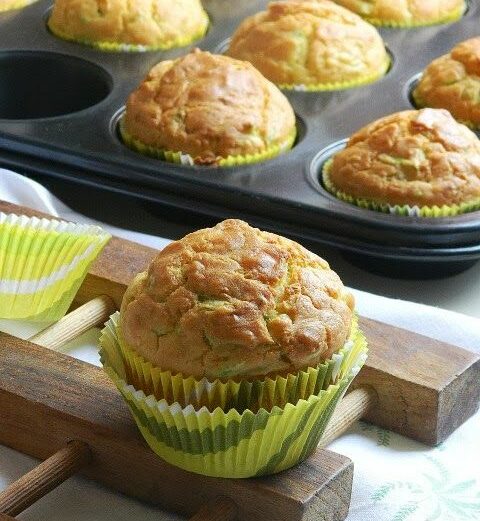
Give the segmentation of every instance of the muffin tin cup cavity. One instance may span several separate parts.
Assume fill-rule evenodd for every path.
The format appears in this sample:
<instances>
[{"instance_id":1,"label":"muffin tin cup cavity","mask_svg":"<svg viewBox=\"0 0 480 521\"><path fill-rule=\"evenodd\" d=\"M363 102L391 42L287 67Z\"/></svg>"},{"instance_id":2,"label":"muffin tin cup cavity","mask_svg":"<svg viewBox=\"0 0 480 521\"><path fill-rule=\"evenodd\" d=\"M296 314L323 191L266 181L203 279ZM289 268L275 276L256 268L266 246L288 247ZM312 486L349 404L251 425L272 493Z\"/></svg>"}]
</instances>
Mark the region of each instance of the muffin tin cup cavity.
<instances>
[{"instance_id":1,"label":"muffin tin cup cavity","mask_svg":"<svg viewBox=\"0 0 480 521\"><path fill-rule=\"evenodd\" d=\"M352 89L368 85L379 81L389 74L394 65L394 56L391 50L385 45L388 57L388 62L385 63L380 71L366 77L358 79L354 81L338 83L330 83L311 85L279 84L277 85L281 90L299 92L305 92L314 93ZM222 41L215 47L213 52L220 54L226 54L230 45L231 37L229 37Z\"/></svg>"},{"instance_id":2,"label":"muffin tin cup cavity","mask_svg":"<svg viewBox=\"0 0 480 521\"><path fill-rule=\"evenodd\" d=\"M415 109L424 108L417 103L414 96L414 92L421 78L422 74L421 72L414 75L406 84L406 95L411 106Z\"/></svg>"},{"instance_id":3,"label":"muffin tin cup cavity","mask_svg":"<svg viewBox=\"0 0 480 521\"><path fill-rule=\"evenodd\" d=\"M374 18L365 18L366 21L379 28L404 29L413 29L426 28L434 26L447 24L459 21L467 14L470 8L470 0L465 0L465 5L436 20L409 23L407 22L401 22L393 20L385 20Z\"/></svg>"},{"instance_id":4,"label":"muffin tin cup cavity","mask_svg":"<svg viewBox=\"0 0 480 521\"><path fill-rule=\"evenodd\" d=\"M309 173L310 179L313 184L324 196L326 192L335 198L345 203L356 206L365 210L379 212L403 217L424 218L432 218L453 217L467 213L480 210L480 200L471 201L466 203L450 205L427 207L429 206L390 205L386 203L381 203L363 198L357 198L353 196L336 189L329 177L329 171L332 165L333 160L333 156L346 146L348 140L342 140L331 145L322 151L315 157L310 166Z\"/></svg>"},{"instance_id":5,"label":"muffin tin cup cavity","mask_svg":"<svg viewBox=\"0 0 480 521\"><path fill-rule=\"evenodd\" d=\"M56 53L44 52L10 51L0 53L0 119L11 120L19 120L45 118L50 118L75 113L93 106L104 100L112 90L112 79L106 71L97 65L76 57Z\"/></svg>"},{"instance_id":6,"label":"muffin tin cup cavity","mask_svg":"<svg viewBox=\"0 0 480 521\"><path fill-rule=\"evenodd\" d=\"M141 154L172 163L187 166L199 165L225 167L241 166L253 164L271 159L291 149L296 139L296 132L292 133L285 142L268 148L263 151L254 154L240 155L213 158L210 160L201 159L200 162L187 153L156 148L145 144L131 136L126 130L122 118L119 123L119 134L122 141L127 147Z\"/></svg>"},{"instance_id":7,"label":"muffin tin cup cavity","mask_svg":"<svg viewBox=\"0 0 480 521\"><path fill-rule=\"evenodd\" d=\"M225 168L247 166L253 164L270 160L288 152L300 142L305 135L306 127L302 119L296 115L296 131L284 144L274 146L263 152L255 154L240 156L230 156L226 158L221 158L217 162L209 164L204 163L202 164L195 162L191 155L178 151L173 151L158 149L154 147L148 146L135 139L126 132L123 124L125 111L125 107L121 107L114 115L111 120L110 127L110 131L124 146L138 154L155 159L184 167L201 167L205 168L220 167Z\"/></svg>"},{"instance_id":8,"label":"muffin tin cup cavity","mask_svg":"<svg viewBox=\"0 0 480 521\"><path fill-rule=\"evenodd\" d=\"M154 46L150 46L135 44L119 43L108 41L91 41L79 39L61 31L58 28L54 28L49 25L49 18L51 13L51 9L47 12L46 25L48 32L55 37L68 42L75 43L96 49L103 52L123 53L121 52L130 53L157 52L177 48L185 47L193 43L197 43L205 37L209 26L204 30L202 30L195 34L187 37L182 37Z\"/></svg>"}]
</instances>

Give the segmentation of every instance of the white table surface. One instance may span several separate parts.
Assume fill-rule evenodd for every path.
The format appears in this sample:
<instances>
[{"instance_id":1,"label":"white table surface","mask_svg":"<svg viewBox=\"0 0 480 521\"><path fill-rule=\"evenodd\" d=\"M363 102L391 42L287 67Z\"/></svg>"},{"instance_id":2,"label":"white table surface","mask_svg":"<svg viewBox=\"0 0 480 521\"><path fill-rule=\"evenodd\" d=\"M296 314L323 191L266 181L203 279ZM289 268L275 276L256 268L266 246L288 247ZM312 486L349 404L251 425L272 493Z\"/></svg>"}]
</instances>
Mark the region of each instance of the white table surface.
<instances>
[{"instance_id":1,"label":"white table surface","mask_svg":"<svg viewBox=\"0 0 480 521\"><path fill-rule=\"evenodd\" d=\"M480 262L468 270L456 276L433 280L401 280L372 274L358 268L346 261L339 252L328 248L315 249L318 254L327 259L348 286L387 297L412 301L455 311L480 318ZM183 225L181 217L174 221L169 219L168 213L158 217L154 209L136 202L131 198L119 195L105 194L98 200L87 194L72 192L68 186L64 187L55 183L53 187L58 196L78 211L95 217L99 220L109 222L118 226L174 239L182 236L200 226L195 222Z\"/></svg>"}]
</instances>

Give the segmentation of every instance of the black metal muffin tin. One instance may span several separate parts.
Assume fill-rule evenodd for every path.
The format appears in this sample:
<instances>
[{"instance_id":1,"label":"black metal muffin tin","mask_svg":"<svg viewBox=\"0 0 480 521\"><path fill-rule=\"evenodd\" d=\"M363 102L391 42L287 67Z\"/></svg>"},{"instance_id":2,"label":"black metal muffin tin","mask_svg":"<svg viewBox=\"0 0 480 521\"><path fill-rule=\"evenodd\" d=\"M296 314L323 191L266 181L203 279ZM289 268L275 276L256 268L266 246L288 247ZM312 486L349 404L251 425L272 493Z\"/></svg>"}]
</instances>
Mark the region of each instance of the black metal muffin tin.
<instances>
[{"instance_id":1,"label":"black metal muffin tin","mask_svg":"<svg viewBox=\"0 0 480 521\"><path fill-rule=\"evenodd\" d=\"M480 258L480 211L451 218L428 219L400 217L361 209L335 199L323 189L318 179L320 165L351 134L362 126L389 113L411 108L409 95L412 84L419 73L432 59L448 51L458 42L480 34L480 0L472 0L464 17L458 23L413 29L380 29L393 59L393 65L387 76L371 85L344 91L320 93L286 92L297 115L299 130L298 143L290 152L263 163L228 169L174 165L140 155L126 148L118 138L117 123L127 97L156 62L182 55L194 46L163 52L129 53L106 53L81 45L62 41L50 34L45 26L52 0L41 0L23 9L0 14L0 165L39 175L59 177L84 186L127 193L139 198L217 218L240 216L258 225L311 242L337 247L368 268L413 277L438 276L463 270ZM221 52L226 40L243 18L265 7L265 0L203 0L212 22L208 35L194 45L206 50Z\"/></svg>"}]
</instances>

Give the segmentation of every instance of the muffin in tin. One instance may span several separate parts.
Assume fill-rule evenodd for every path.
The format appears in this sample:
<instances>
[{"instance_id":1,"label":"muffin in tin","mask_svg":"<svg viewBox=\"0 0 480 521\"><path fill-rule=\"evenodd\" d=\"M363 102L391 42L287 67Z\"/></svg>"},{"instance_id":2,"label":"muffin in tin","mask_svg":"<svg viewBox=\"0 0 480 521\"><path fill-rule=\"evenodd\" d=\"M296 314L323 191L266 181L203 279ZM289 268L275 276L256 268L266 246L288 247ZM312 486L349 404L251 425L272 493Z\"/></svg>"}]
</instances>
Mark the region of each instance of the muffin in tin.
<instances>
[{"instance_id":1,"label":"muffin in tin","mask_svg":"<svg viewBox=\"0 0 480 521\"><path fill-rule=\"evenodd\" d=\"M47 24L50 32L63 39L93 46L106 51L123 51L160 50L187 45L205 35L209 22L208 16L199 0L137 0L133 2L126 0L110 0L106 2L102 0L56 0Z\"/></svg>"},{"instance_id":2,"label":"muffin in tin","mask_svg":"<svg viewBox=\"0 0 480 521\"><path fill-rule=\"evenodd\" d=\"M328 0L306 1L292 0L273 2L269 4L266 11L259 12L243 21L233 35L227 54L235 58L249 61L270 80L285 89L312 90L330 90L348 88L370 83L379 79L387 72L390 64L389 56L377 30L355 14Z\"/></svg>"},{"instance_id":3,"label":"muffin in tin","mask_svg":"<svg viewBox=\"0 0 480 521\"><path fill-rule=\"evenodd\" d=\"M450 216L478 209L480 205L480 142L476 135L465 126L456 122L449 112L444 109L428 109L404 111L387 116L371 123L360 130L349 139L345 148L337 153L323 167L323 185L338 198L365 208L404 215L413 215L429 217Z\"/></svg>"},{"instance_id":4,"label":"muffin in tin","mask_svg":"<svg viewBox=\"0 0 480 521\"><path fill-rule=\"evenodd\" d=\"M358 14L373 24L379 26L404 27L411 27L431 25L452 22L460 19L466 9L466 4L465 0L334 0L339 4L349 9Z\"/></svg>"},{"instance_id":5,"label":"muffin in tin","mask_svg":"<svg viewBox=\"0 0 480 521\"><path fill-rule=\"evenodd\" d=\"M254 162L270 158L290 148L296 136L296 121L294 112L287 99L276 86L263 77L250 63L237 60L221 55L214 55L197 49L181 58L161 62L155 66L141 84L128 98L125 114L120 123L120 133L126 145L141 153L169 161L192 164L228 166Z\"/></svg>"},{"instance_id":6,"label":"muffin in tin","mask_svg":"<svg viewBox=\"0 0 480 521\"><path fill-rule=\"evenodd\" d=\"M472 128L480 129L480 36L460 43L453 48L451 52L436 59L427 67L412 94L416 107L446 108L459 121Z\"/></svg>"}]
</instances>

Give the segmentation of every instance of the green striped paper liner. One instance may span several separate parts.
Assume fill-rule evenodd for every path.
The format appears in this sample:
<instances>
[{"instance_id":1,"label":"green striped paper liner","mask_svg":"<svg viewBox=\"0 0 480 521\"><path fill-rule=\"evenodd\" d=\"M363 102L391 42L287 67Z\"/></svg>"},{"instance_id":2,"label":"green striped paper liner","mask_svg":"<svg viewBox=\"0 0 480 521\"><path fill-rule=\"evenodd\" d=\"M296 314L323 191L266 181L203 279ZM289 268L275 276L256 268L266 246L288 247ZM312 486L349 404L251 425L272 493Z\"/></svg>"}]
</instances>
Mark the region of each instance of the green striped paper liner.
<instances>
[{"instance_id":1,"label":"green striped paper liner","mask_svg":"<svg viewBox=\"0 0 480 521\"><path fill-rule=\"evenodd\" d=\"M183 407L177 402L169 402L164 399L158 400L152 395L147 396L143 390L139 390L125 380L126 374L121 350L114 326L111 321L101 333L101 359L105 369L121 393L129 407L140 431L152 450L166 461L183 469L204 475L229 478L243 478L271 474L287 469L305 459L315 450L337 404L366 359L367 347L363 335L360 349L350 351L351 363L349 372L337 382L295 403L288 403L283 407L275 406L269 411L263 408L256 411L246 409L242 411L232 408L225 410L219 407L211 411L205 406L197 410L191 405Z\"/></svg>"},{"instance_id":2,"label":"green striped paper liner","mask_svg":"<svg viewBox=\"0 0 480 521\"><path fill-rule=\"evenodd\" d=\"M60 319L67 311L90 266L111 236L97 226L81 225L55 220L32 218L20 215L0 213L0 318L45 321L54 321Z\"/></svg>"},{"instance_id":3,"label":"green striped paper liner","mask_svg":"<svg viewBox=\"0 0 480 521\"><path fill-rule=\"evenodd\" d=\"M451 217L475 211L480 210L480 199L458 204L438 206L426 206L392 205L365 198L358 198L337 189L331 180L329 173L334 159L331 158L324 163L322 170L322 183L325 189L340 200L359 207L365 209L400 216L410 217L431 218Z\"/></svg>"},{"instance_id":4,"label":"green striped paper liner","mask_svg":"<svg viewBox=\"0 0 480 521\"><path fill-rule=\"evenodd\" d=\"M257 153L241 155L230 155L226 157L217 157L214 162L210 164L206 164L186 153L179 151L166 150L147 145L130 135L125 128L124 117L123 115L119 122L118 128L121 139L126 146L141 154L168 162L188 166L192 166L196 164L203 164L206 166L229 167L251 164L271 159L291 149L294 144L297 132L295 127L291 132L283 142L273 145Z\"/></svg>"},{"instance_id":5,"label":"green striped paper liner","mask_svg":"<svg viewBox=\"0 0 480 521\"><path fill-rule=\"evenodd\" d=\"M262 408L270 411L274 405L282 407L289 403L295 404L298 400L315 394L342 379L346 376L357 361L358 355L364 350L365 340L357 325L357 320L354 316L351 335L341 350L323 363L315 367L310 367L295 374L281 375L259 379L243 379L239 381L232 379L210 381L206 378L196 379L192 376L186 376L165 371L146 360L134 350L126 345L118 326L119 313L115 312L105 326L117 340L124 370L122 377L131 384L158 399L164 399L170 403L177 402L183 406L191 405L198 409L204 406L211 410L220 407L225 410L233 408L241 412L247 408L255 412Z\"/></svg>"}]
</instances>

